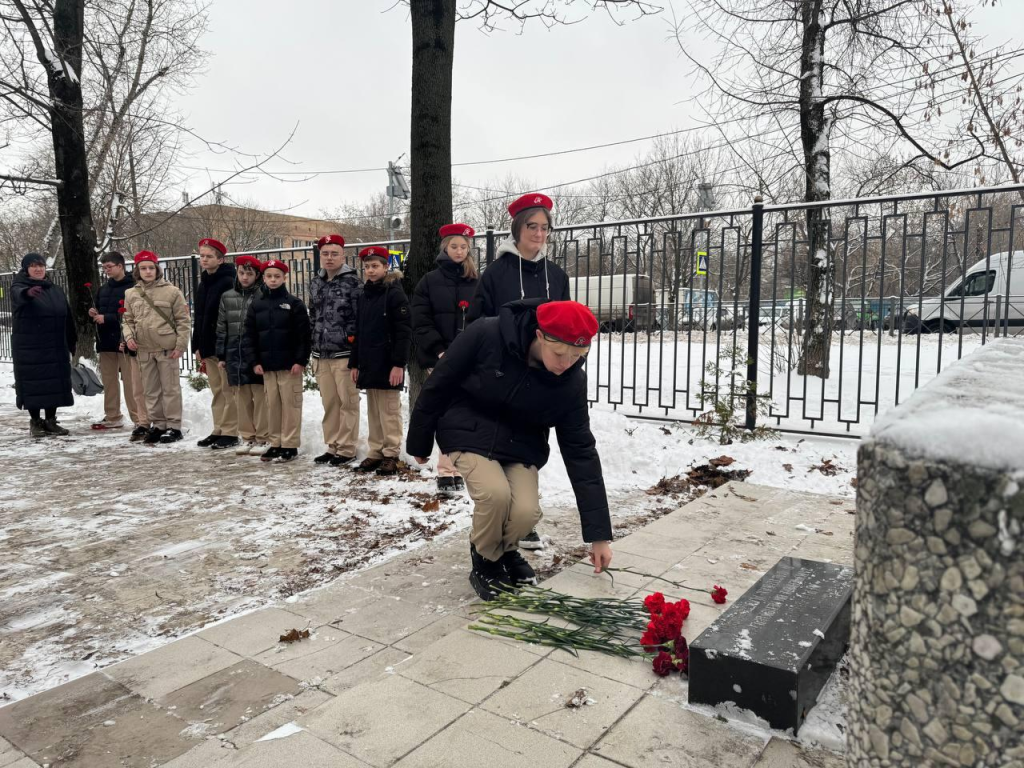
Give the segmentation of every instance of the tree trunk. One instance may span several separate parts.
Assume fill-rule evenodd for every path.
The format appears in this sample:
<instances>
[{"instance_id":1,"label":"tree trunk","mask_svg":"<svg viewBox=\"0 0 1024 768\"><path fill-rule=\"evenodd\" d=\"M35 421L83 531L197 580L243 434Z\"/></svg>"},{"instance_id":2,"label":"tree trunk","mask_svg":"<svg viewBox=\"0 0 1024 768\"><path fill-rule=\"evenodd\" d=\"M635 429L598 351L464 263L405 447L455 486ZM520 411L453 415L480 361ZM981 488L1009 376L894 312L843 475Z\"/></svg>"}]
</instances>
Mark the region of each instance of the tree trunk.
<instances>
[{"instance_id":1,"label":"tree trunk","mask_svg":"<svg viewBox=\"0 0 1024 768\"><path fill-rule=\"evenodd\" d=\"M417 0L410 4L413 50L412 56L410 170L412 192L410 210L410 247L405 266L405 287L410 296L418 281L433 268L440 241L437 231L441 225L452 221L451 149L451 108L456 0ZM409 368L410 408L414 405L425 375L412 357Z\"/></svg>"},{"instance_id":2,"label":"tree trunk","mask_svg":"<svg viewBox=\"0 0 1024 768\"><path fill-rule=\"evenodd\" d=\"M825 31L821 23L821 0L802 0L801 6L803 29L801 61L800 110L801 137L805 169L805 203L831 199L830 178L829 119L826 115L822 98ZM807 284L803 339L797 374L828 379L830 372L830 350L833 325L833 258L828 238L829 228L820 208L807 210Z\"/></svg>"},{"instance_id":3,"label":"tree trunk","mask_svg":"<svg viewBox=\"0 0 1024 768\"><path fill-rule=\"evenodd\" d=\"M83 121L83 100L80 82L84 25L84 0L56 0L53 13L53 30L56 54L74 74L72 78L46 61L41 62L47 71L49 89L52 101L50 112L56 178L63 182L56 194L68 284L68 295L78 334L77 355L89 357L95 355L95 326L87 313L92 304L92 292L85 284L98 285L96 242L90 203L86 142Z\"/></svg>"}]
</instances>

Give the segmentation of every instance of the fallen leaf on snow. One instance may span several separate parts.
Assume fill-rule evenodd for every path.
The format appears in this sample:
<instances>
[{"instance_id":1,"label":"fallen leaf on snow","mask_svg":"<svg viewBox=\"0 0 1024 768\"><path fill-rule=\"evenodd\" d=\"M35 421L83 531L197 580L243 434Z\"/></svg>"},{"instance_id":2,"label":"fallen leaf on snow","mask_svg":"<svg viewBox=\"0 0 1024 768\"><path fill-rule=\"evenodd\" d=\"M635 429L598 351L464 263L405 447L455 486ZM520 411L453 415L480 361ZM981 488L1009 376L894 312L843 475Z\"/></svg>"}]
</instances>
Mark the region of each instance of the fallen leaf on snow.
<instances>
[{"instance_id":1,"label":"fallen leaf on snow","mask_svg":"<svg viewBox=\"0 0 1024 768\"><path fill-rule=\"evenodd\" d=\"M301 631L293 628L279 637L279 642L292 643L310 638L310 632L307 628Z\"/></svg>"}]
</instances>

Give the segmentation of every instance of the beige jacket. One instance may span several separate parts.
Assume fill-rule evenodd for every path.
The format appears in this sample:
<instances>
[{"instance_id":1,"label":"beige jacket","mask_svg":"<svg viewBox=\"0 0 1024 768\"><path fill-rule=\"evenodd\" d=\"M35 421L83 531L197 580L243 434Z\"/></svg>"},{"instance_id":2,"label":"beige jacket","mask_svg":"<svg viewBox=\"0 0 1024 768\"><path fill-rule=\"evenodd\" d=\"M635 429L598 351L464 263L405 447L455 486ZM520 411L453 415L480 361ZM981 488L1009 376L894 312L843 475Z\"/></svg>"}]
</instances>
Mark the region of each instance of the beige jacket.
<instances>
[{"instance_id":1,"label":"beige jacket","mask_svg":"<svg viewBox=\"0 0 1024 768\"><path fill-rule=\"evenodd\" d=\"M162 278L147 286L139 284L127 291L125 297L125 312L123 316L123 334L126 342L134 340L140 351L152 352L177 350L183 354L187 352L191 331L191 326L188 306L180 290ZM154 306L174 321L176 328L172 328L146 300L144 294L151 299Z\"/></svg>"}]
</instances>

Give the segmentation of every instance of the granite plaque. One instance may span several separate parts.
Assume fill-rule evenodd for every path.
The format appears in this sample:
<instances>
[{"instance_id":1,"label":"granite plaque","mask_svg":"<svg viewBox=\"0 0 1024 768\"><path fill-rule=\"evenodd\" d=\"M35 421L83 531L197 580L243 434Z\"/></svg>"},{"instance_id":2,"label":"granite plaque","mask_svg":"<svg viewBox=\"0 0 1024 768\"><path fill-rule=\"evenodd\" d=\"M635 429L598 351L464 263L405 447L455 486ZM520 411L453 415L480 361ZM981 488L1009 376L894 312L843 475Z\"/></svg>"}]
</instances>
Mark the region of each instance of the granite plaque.
<instances>
[{"instance_id":1,"label":"granite plaque","mask_svg":"<svg viewBox=\"0 0 1024 768\"><path fill-rule=\"evenodd\" d=\"M796 732L849 644L853 571L851 567L790 557L783 558L690 644L689 702L714 706L730 701L766 720L772 728Z\"/></svg>"}]
</instances>

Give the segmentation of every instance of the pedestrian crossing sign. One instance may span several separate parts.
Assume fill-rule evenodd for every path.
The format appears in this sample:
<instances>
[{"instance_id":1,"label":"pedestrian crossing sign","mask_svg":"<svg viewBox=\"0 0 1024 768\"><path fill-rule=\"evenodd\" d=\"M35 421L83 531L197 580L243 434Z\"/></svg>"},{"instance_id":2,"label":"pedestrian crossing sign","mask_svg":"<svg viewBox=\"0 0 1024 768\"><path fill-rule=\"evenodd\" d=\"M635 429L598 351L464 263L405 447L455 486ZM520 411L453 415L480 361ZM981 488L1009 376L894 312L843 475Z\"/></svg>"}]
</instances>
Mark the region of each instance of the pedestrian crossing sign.
<instances>
[{"instance_id":1,"label":"pedestrian crossing sign","mask_svg":"<svg viewBox=\"0 0 1024 768\"><path fill-rule=\"evenodd\" d=\"M696 255L696 275L701 276L706 276L707 274L708 266L707 253L703 251L698 251Z\"/></svg>"}]
</instances>

